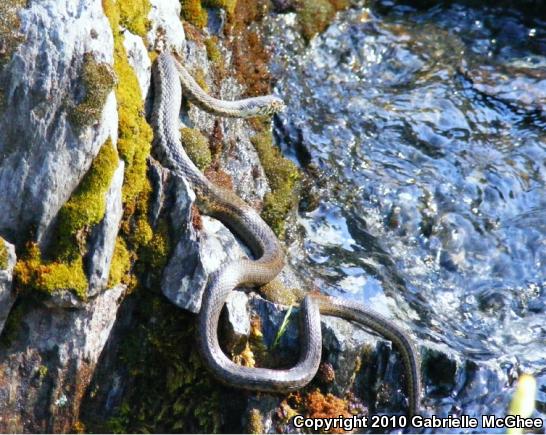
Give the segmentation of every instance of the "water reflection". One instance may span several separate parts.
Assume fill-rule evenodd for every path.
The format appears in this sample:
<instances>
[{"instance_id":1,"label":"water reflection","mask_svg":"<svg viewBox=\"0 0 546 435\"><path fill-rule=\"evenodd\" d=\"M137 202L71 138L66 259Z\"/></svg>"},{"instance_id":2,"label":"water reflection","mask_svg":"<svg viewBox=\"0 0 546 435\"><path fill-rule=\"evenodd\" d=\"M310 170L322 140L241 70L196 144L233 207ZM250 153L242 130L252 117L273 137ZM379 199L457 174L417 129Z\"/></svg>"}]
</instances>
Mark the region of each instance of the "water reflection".
<instances>
[{"instance_id":1,"label":"water reflection","mask_svg":"<svg viewBox=\"0 0 546 435\"><path fill-rule=\"evenodd\" d=\"M274 17L270 25L287 38L270 42L274 55L272 70L279 80L275 90L287 101L288 109L277 122L277 133L286 151L321 174L321 206L315 210L300 213L299 223L305 232L303 246L292 246L294 264L324 291L358 299L408 325L425 342L451 350L457 357L480 365L464 374L473 382L458 386L465 395L451 391L450 405L473 414L503 411L507 398L502 393L515 370L526 370L538 375L540 408L544 411L546 352L546 193L546 135L544 127L546 27L511 11L454 5L438 6L426 12L388 6L386 1L375 11L361 8L343 13L325 33L304 48L287 16ZM493 390L501 397L484 399ZM440 411L443 405L438 401L432 405Z\"/></svg>"}]
</instances>

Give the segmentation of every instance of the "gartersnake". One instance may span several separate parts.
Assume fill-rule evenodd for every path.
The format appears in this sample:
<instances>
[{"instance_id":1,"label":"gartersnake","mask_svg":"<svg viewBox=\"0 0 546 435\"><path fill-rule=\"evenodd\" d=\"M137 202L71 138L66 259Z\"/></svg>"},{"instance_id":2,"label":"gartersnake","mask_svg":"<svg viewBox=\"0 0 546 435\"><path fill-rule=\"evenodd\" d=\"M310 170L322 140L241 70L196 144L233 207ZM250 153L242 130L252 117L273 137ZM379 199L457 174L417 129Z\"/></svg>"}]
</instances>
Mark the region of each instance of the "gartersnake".
<instances>
[{"instance_id":1,"label":"gartersnake","mask_svg":"<svg viewBox=\"0 0 546 435\"><path fill-rule=\"evenodd\" d=\"M240 286L250 284L259 285L268 283L275 278L284 265L284 253L276 236L255 210L249 206L232 192L212 184L194 165L183 150L179 129L179 116L182 94L181 82L191 101L203 109L221 116L249 117L278 112L284 108L282 101L274 96L259 97L230 102L214 99L205 93L177 59L169 53L161 53L154 64L154 102L152 120L154 135L155 151L163 164L189 181L196 193L199 208L204 213L216 217L237 234L249 246L256 260L238 260L226 263L209 276L199 315L198 345L206 364L215 376L223 382L239 388L275 392L295 390L305 386L314 376L320 363L322 343L320 313L334 315L363 324L390 340L402 355L409 399L409 414L414 415L418 412L420 399L420 372L418 355L408 335L390 321L360 304L328 296L311 293L305 296L301 302L302 348L299 362L291 369L283 370L243 367L234 363L224 354L219 345L217 332L220 313L230 292Z\"/></svg>"}]
</instances>

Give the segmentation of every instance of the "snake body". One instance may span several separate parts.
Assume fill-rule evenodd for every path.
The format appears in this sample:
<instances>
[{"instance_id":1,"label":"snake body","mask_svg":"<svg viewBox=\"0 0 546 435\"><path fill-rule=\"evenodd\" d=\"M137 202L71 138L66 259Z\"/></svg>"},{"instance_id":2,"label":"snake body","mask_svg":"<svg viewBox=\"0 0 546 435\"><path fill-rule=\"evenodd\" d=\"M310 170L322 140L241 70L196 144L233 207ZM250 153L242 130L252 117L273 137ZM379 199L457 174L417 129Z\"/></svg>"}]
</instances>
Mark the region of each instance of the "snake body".
<instances>
[{"instance_id":1,"label":"snake body","mask_svg":"<svg viewBox=\"0 0 546 435\"><path fill-rule=\"evenodd\" d=\"M301 350L299 362L290 369L280 370L239 366L230 360L220 348L217 332L220 313L230 292L237 287L247 284L266 284L275 278L284 265L284 253L276 236L255 210L249 206L232 192L212 184L189 159L182 147L179 130L179 113L182 95L182 85L192 101L205 110L221 116L246 117L275 113L283 109L284 105L280 99L270 96L252 98L230 102L215 99L207 95L175 57L168 53L161 53L154 64L154 104L152 118L154 133L155 150L163 164L189 181L196 193L199 207L203 213L216 217L231 229L248 245L256 259L252 260L238 260L229 262L210 275L205 290L199 315L198 346L206 365L219 380L233 386L246 389L275 392L296 390L306 385L314 377L320 363L322 345L320 313L330 314L361 323L392 341L402 356L407 380L410 414L415 415L418 410L420 395L420 376L418 355L411 341L403 331L388 320L360 304L324 295L310 294L302 298L300 311L301 329Z\"/></svg>"}]
</instances>

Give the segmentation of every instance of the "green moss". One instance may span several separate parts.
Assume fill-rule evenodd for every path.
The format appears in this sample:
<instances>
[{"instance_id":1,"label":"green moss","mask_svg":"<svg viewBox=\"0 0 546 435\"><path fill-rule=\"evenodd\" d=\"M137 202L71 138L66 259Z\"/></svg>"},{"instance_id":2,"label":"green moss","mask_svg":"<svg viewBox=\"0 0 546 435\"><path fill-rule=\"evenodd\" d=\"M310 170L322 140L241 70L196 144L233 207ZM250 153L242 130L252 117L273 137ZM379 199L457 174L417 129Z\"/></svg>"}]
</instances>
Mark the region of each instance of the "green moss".
<instances>
[{"instance_id":1,"label":"green moss","mask_svg":"<svg viewBox=\"0 0 546 435\"><path fill-rule=\"evenodd\" d=\"M181 8L181 17L186 21L201 29L205 28L207 24L208 18L207 12L203 9L201 4L201 0L180 0Z\"/></svg>"},{"instance_id":2,"label":"green moss","mask_svg":"<svg viewBox=\"0 0 546 435\"><path fill-rule=\"evenodd\" d=\"M108 287L113 287L121 283L126 275L129 271L131 264L131 256L129 252L123 239L118 236L116 240L116 244L115 246L111 264L108 283Z\"/></svg>"},{"instance_id":3,"label":"green moss","mask_svg":"<svg viewBox=\"0 0 546 435\"><path fill-rule=\"evenodd\" d=\"M4 270L7 269L8 265L8 252L4 241L0 236L0 270Z\"/></svg>"},{"instance_id":4,"label":"green moss","mask_svg":"<svg viewBox=\"0 0 546 435\"><path fill-rule=\"evenodd\" d=\"M15 283L18 288L22 288L39 291L49 294L61 289L65 289L74 291L76 295L85 301L88 284L86 276L83 269L83 263L81 255L69 262L60 262L56 261L48 262L43 262L40 249L36 244L30 244L28 251L17 263L14 270Z\"/></svg>"},{"instance_id":5,"label":"green moss","mask_svg":"<svg viewBox=\"0 0 546 435\"><path fill-rule=\"evenodd\" d=\"M20 31L20 21L18 15L18 11L26 6L27 0L3 0L0 4L0 69L9 61L17 48L25 39L24 35Z\"/></svg>"},{"instance_id":6,"label":"green moss","mask_svg":"<svg viewBox=\"0 0 546 435\"><path fill-rule=\"evenodd\" d=\"M205 92L205 93L209 93L210 90L208 84L206 80L206 76L204 70L201 68L196 68L193 74L194 78L197 83Z\"/></svg>"},{"instance_id":7,"label":"green moss","mask_svg":"<svg viewBox=\"0 0 546 435\"><path fill-rule=\"evenodd\" d=\"M217 433L221 431L220 410L226 405L220 400L222 389L211 377L206 370L194 344L195 328L195 317L185 313L160 296L148 291L137 291L132 295L134 306L133 316L139 321L126 334L116 356L116 365L122 366L129 372L131 381L121 393L120 404L117 408L114 415L105 422L101 415L95 416L86 416L86 426L90 432L117 433Z\"/></svg>"},{"instance_id":8,"label":"green moss","mask_svg":"<svg viewBox=\"0 0 546 435\"><path fill-rule=\"evenodd\" d=\"M317 34L325 30L335 16L336 8L327 0L299 0L296 7L298 19L301 27L301 32L305 39L310 40Z\"/></svg>"},{"instance_id":9,"label":"green moss","mask_svg":"<svg viewBox=\"0 0 546 435\"><path fill-rule=\"evenodd\" d=\"M249 434L260 434L265 433L263 423L263 416L259 409L253 407L249 412L248 422L248 426L247 430Z\"/></svg>"},{"instance_id":10,"label":"green moss","mask_svg":"<svg viewBox=\"0 0 546 435\"><path fill-rule=\"evenodd\" d=\"M104 216L106 205L106 195L114 173L119 163L117 152L109 138L102 147L87 173L71 197L61 208L58 215L58 231L57 245L55 251L56 257L61 260L73 261L84 252L87 233L92 227L100 222Z\"/></svg>"},{"instance_id":11,"label":"green moss","mask_svg":"<svg viewBox=\"0 0 546 435\"><path fill-rule=\"evenodd\" d=\"M84 57L82 79L86 90L86 94L82 102L77 105L70 111L69 118L73 125L78 128L84 128L90 126L99 122L101 117L106 100L115 83L115 76L110 66L106 63L100 63L96 61L92 54L86 53Z\"/></svg>"},{"instance_id":12,"label":"green moss","mask_svg":"<svg viewBox=\"0 0 546 435\"><path fill-rule=\"evenodd\" d=\"M227 12L228 16L232 16L235 11L235 9L237 4L237 0L202 0L202 5L206 7L211 7L224 9Z\"/></svg>"},{"instance_id":13,"label":"green moss","mask_svg":"<svg viewBox=\"0 0 546 435\"><path fill-rule=\"evenodd\" d=\"M207 53L207 58L211 61L213 65L216 69L218 73L222 76L225 74L225 65L224 58L220 49L218 45L218 38L214 36L206 39L204 41Z\"/></svg>"},{"instance_id":14,"label":"green moss","mask_svg":"<svg viewBox=\"0 0 546 435\"><path fill-rule=\"evenodd\" d=\"M125 0L116 2L119 11L120 21L120 25L128 29L132 33L145 37L150 25L148 18L151 7L149 0Z\"/></svg>"},{"instance_id":15,"label":"green moss","mask_svg":"<svg viewBox=\"0 0 546 435\"><path fill-rule=\"evenodd\" d=\"M86 300L88 283L83 264L88 232L91 228L103 219L106 207L106 194L119 161L116 150L109 139L102 147L87 173L70 198L59 211L56 231L57 237L55 246L49 260L44 260L39 247L35 244L30 244L26 252L17 263L14 272L17 285L21 288L29 289L51 294L58 290L71 290L83 300Z\"/></svg>"},{"instance_id":16,"label":"green moss","mask_svg":"<svg viewBox=\"0 0 546 435\"><path fill-rule=\"evenodd\" d=\"M271 131L263 131L252 138L252 142L255 147L269 182L271 192L267 194L264 199L264 207L262 212L262 216L280 238L284 235L284 222L288 213L297 203L297 198L295 190L300 177L296 166L290 161L282 156L279 150L274 146Z\"/></svg>"},{"instance_id":17,"label":"green moss","mask_svg":"<svg viewBox=\"0 0 546 435\"><path fill-rule=\"evenodd\" d=\"M121 229L129 250L136 253L142 245L150 242L153 234L147 219L148 206L150 198L151 187L147 174L147 159L150 154L152 137L152 130L145 120L143 100L137 78L127 59L127 55L123 43L123 35L119 28L120 24L126 22L131 15L125 10L120 1L103 0L103 8L109 20L114 36L114 70L118 78L118 83L115 89L117 99L119 120L118 129L118 141L117 145L120 156L126 163L123 190L124 214ZM143 2L139 0L138 5L143 10L149 10L149 6L143 6ZM133 24L137 31L139 26L132 20Z\"/></svg>"},{"instance_id":18,"label":"green moss","mask_svg":"<svg viewBox=\"0 0 546 435\"><path fill-rule=\"evenodd\" d=\"M212 158L211 152L209 146L208 140L198 129L182 128L181 131L182 142L185 150L192 161L202 172L211 164Z\"/></svg>"},{"instance_id":19,"label":"green moss","mask_svg":"<svg viewBox=\"0 0 546 435\"><path fill-rule=\"evenodd\" d=\"M48 372L48 367L44 365L40 365L38 369L38 375L40 379L46 378L44 377L47 376Z\"/></svg>"}]
</instances>

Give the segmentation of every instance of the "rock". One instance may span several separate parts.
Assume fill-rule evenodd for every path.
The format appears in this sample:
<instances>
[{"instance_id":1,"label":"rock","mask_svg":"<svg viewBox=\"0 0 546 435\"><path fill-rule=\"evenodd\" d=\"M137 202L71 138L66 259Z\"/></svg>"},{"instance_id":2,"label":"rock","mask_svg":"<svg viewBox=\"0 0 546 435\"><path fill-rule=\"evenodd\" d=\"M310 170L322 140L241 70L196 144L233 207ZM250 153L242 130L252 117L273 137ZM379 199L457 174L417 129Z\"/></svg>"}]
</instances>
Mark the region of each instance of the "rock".
<instances>
[{"instance_id":1,"label":"rock","mask_svg":"<svg viewBox=\"0 0 546 435\"><path fill-rule=\"evenodd\" d=\"M52 309L26 300L20 308L23 312L15 335L9 344L0 348L0 432L71 432L78 418L80 402L114 323L124 286L120 285L100 294L81 310L61 309Z\"/></svg>"},{"instance_id":2,"label":"rock","mask_svg":"<svg viewBox=\"0 0 546 435\"><path fill-rule=\"evenodd\" d=\"M229 295L225 305L226 320L224 323L225 327L224 330L228 344L226 346L229 351L234 351L237 346L247 340L250 334L251 322L250 316L248 310L248 297L244 292L238 291L233 291Z\"/></svg>"},{"instance_id":3,"label":"rock","mask_svg":"<svg viewBox=\"0 0 546 435\"><path fill-rule=\"evenodd\" d=\"M12 286L13 276L13 271L16 261L15 247L11 244L7 242L0 237L0 259L5 258L5 265L0 261L0 335L2 331L6 320L13 304L16 298L13 292Z\"/></svg>"},{"instance_id":4,"label":"rock","mask_svg":"<svg viewBox=\"0 0 546 435\"><path fill-rule=\"evenodd\" d=\"M202 227L198 235L191 225L191 221L188 217L185 235L181 237L164 271L162 283L162 290L166 297L180 307L195 313L199 312L202 296L209 274L218 269L220 265L229 259L244 258L245 254L243 249L233 235L219 222L211 217L202 216Z\"/></svg>"},{"instance_id":5,"label":"rock","mask_svg":"<svg viewBox=\"0 0 546 435\"><path fill-rule=\"evenodd\" d=\"M94 229L89 244L89 253L87 257L89 283L88 296L93 297L107 285L112 260L120 223L123 214L122 203L122 189L125 163L121 160L114 174L108 191L106 197L106 211L103 219Z\"/></svg>"},{"instance_id":6,"label":"rock","mask_svg":"<svg viewBox=\"0 0 546 435\"><path fill-rule=\"evenodd\" d=\"M151 61L142 38L133 34L125 29L124 34L123 42L127 55L128 61L135 73L143 96L147 96L150 85L151 77Z\"/></svg>"},{"instance_id":7,"label":"rock","mask_svg":"<svg viewBox=\"0 0 546 435\"><path fill-rule=\"evenodd\" d=\"M148 17L150 21L151 27L147 35L148 47L150 51L156 50L160 51L164 49L169 50L173 50L180 54L184 53L185 43L185 34L180 19L180 2L177 0L149 0L152 7Z\"/></svg>"},{"instance_id":8,"label":"rock","mask_svg":"<svg viewBox=\"0 0 546 435\"><path fill-rule=\"evenodd\" d=\"M113 64L113 39L108 21L104 15L100 1L46 0L42 2L30 2L29 7L20 10L21 33L26 37L0 75L0 83L5 101L3 112L0 118L0 201L3 205L3 211L0 215L0 232L16 243L26 240L29 229L34 228L37 239L43 242L54 217L87 171L102 145L109 136L116 137L117 131L116 101L113 97L107 99L100 122L78 131L69 122L66 105L79 102L84 92L81 78L84 53L91 53L96 61Z\"/></svg>"},{"instance_id":9,"label":"rock","mask_svg":"<svg viewBox=\"0 0 546 435\"><path fill-rule=\"evenodd\" d=\"M546 115L546 77L544 61L538 66L526 61L522 60L505 65L472 65L468 67L463 66L463 72L471 82L473 87L481 93L485 94L514 106L530 111L535 111Z\"/></svg>"}]
</instances>

